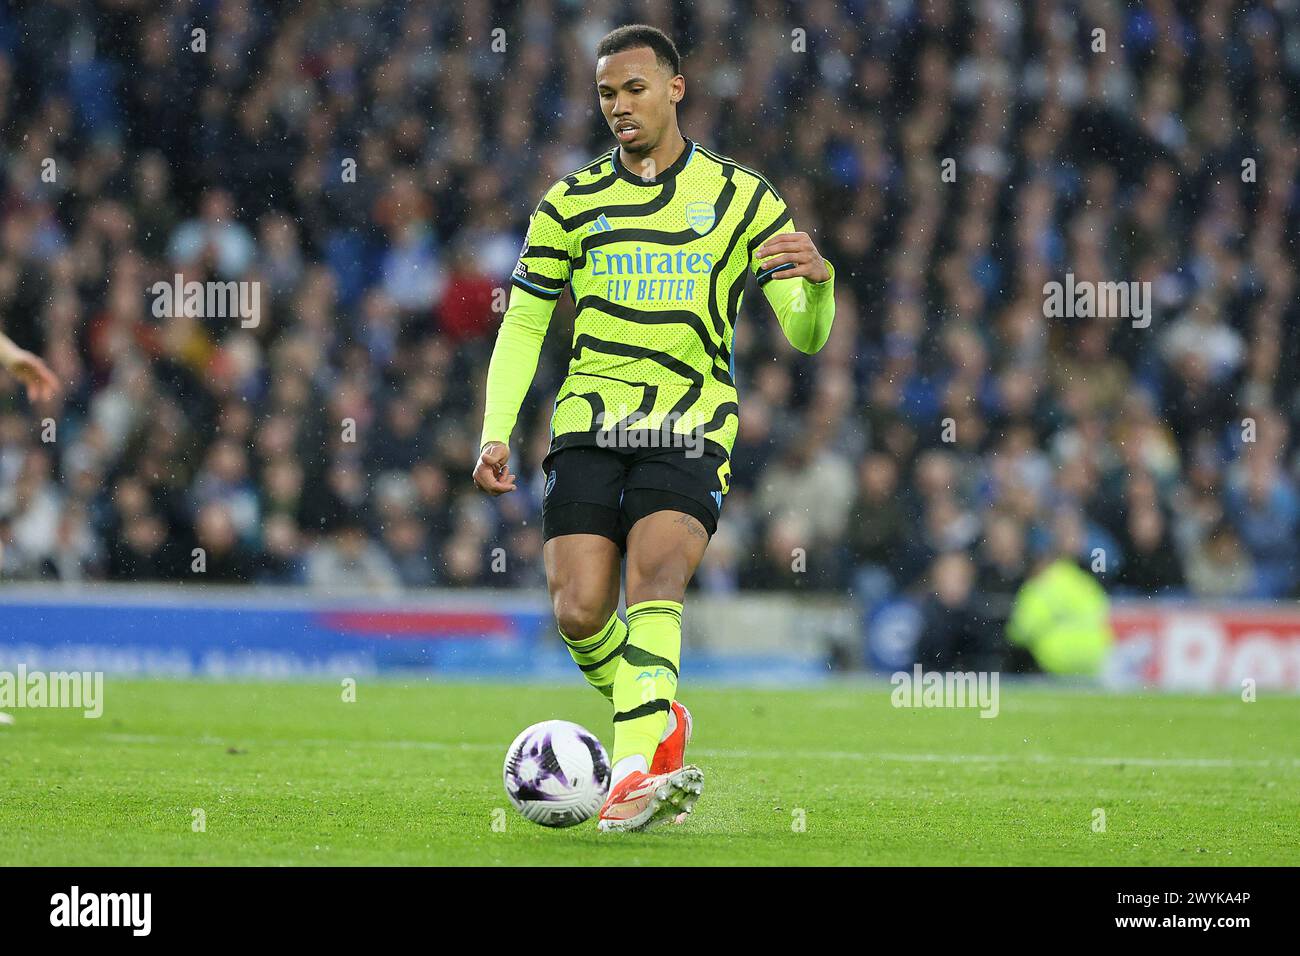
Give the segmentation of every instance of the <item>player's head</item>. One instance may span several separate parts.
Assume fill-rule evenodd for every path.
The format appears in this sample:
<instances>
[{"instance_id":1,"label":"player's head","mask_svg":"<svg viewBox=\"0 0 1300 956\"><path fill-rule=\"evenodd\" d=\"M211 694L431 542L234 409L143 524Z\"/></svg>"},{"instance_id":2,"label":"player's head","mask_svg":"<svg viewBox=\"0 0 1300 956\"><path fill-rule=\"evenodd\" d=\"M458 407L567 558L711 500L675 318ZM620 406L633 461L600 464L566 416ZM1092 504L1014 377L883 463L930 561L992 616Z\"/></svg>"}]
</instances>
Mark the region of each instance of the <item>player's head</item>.
<instances>
[{"instance_id":1,"label":"player's head","mask_svg":"<svg viewBox=\"0 0 1300 956\"><path fill-rule=\"evenodd\" d=\"M598 95L605 120L626 153L645 154L654 149L663 137L677 129L676 105L684 96L685 80L680 71L680 57L672 40L661 31L648 25L635 24L617 28L605 36L597 46L596 78ZM631 126L629 131L621 133L620 126Z\"/></svg>"}]
</instances>

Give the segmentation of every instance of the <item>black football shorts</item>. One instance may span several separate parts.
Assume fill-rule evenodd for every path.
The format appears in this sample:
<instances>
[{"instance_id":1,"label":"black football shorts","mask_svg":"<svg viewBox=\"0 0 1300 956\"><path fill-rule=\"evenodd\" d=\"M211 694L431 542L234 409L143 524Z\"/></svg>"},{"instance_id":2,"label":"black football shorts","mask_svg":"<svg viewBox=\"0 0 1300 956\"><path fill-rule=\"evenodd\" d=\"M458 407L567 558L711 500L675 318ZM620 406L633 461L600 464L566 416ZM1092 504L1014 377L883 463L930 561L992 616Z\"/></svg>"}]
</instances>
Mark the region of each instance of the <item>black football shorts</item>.
<instances>
[{"instance_id":1,"label":"black football shorts","mask_svg":"<svg viewBox=\"0 0 1300 956\"><path fill-rule=\"evenodd\" d=\"M551 451L542 463L545 480L542 512L544 541L562 535L584 533L610 537L625 553L627 534L637 520L659 511L678 511L697 518L711 537L715 533L723 499L730 484L730 460L719 451L709 449L692 457L684 447L662 447L633 449L593 446L573 446Z\"/></svg>"}]
</instances>

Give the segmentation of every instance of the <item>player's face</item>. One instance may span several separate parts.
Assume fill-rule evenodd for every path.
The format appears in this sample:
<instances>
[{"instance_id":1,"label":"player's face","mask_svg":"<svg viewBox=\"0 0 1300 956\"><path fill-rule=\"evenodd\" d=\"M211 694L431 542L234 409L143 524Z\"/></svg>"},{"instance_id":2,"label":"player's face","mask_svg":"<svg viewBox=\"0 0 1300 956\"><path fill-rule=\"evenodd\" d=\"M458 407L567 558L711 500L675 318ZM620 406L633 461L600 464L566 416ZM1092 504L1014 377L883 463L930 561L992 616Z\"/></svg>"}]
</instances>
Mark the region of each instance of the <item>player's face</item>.
<instances>
[{"instance_id":1,"label":"player's face","mask_svg":"<svg viewBox=\"0 0 1300 956\"><path fill-rule=\"evenodd\" d=\"M638 47L600 58L597 63L596 75L598 96L606 122L626 152L643 153L653 150L672 123L676 104L684 94L684 78L679 74L674 76L669 68L660 63L649 47Z\"/></svg>"}]
</instances>

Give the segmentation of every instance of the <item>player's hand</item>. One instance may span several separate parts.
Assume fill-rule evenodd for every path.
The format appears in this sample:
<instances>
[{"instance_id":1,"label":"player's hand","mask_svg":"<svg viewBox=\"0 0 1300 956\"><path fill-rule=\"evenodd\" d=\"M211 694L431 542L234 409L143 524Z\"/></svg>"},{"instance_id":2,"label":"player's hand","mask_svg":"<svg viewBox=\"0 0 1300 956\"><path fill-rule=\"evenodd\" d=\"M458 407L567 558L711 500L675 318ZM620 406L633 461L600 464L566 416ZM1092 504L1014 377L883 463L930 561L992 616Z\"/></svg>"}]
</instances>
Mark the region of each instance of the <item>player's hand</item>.
<instances>
[{"instance_id":1,"label":"player's hand","mask_svg":"<svg viewBox=\"0 0 1300 956\"><path fill-rule=\"evenodd\" d=\"M8 371L25 384L29 400L34 402L47 400L53 397L60 387L59 380L46 364L37 355L22 349L14 349L8 360Z\"/></svg>"},{"instance_id":2,"label":"player's hand","mask_svg":"<svg viewBox=\"0 0 1300 956\"><path fill-rule=\"evenodd\" d=\"M481 489L495 496L516 490L516 476L509 471L508 462L510 453L506 444L499 442L489 442L483 448L473 473L473 480Z\"/></svg>"},{"instance_id":3,"label":"player's hand","mask_svg":"<svg viewBox=\"0 0 1300 956\"><path fill-rule=\"evenodd\" d=\"M793 267L784 269L773 274L772 279L789 279L802 276L817 284L830 279L830 271L808 234L804 232L790 232L776 235L768 239L757 251L762 269L767 270L786 263L794 263Z\"/></svg>"}]
</instances>

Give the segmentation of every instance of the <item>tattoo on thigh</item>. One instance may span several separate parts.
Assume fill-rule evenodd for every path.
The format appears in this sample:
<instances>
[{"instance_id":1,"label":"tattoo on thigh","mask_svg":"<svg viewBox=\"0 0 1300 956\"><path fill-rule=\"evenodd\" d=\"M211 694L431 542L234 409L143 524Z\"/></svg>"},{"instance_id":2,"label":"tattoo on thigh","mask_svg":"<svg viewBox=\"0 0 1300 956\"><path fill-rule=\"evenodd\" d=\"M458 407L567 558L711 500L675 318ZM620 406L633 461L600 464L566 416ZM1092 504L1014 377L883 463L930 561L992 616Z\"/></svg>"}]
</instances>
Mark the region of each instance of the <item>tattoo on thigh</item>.
<instances>
[{"instance_id":1,"label":"tattoo on thigh","mask_svg":"<svg viewBox=\"0 0 1300 956\"><path fill-rule=\"evenodd\" d=\"M682 525L693 535L699 538L707 539L708 535L706 530L703 528L698 520L684 513L678 515L675 523Z\"/></svg>"}]
</instances>

